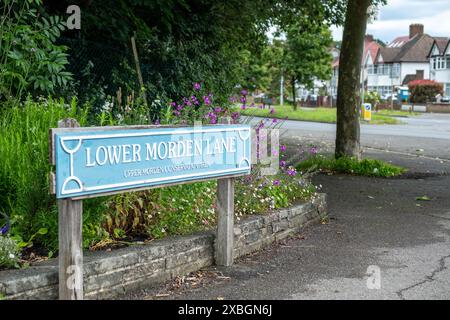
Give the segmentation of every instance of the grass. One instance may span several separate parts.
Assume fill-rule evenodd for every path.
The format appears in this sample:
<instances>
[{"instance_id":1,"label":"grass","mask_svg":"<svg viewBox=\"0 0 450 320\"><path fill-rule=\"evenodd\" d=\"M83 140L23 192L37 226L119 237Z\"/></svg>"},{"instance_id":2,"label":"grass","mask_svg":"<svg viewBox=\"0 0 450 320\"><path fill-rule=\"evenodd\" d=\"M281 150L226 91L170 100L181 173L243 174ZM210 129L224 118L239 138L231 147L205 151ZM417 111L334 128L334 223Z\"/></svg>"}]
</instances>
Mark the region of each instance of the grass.
<instances>
[{"instance_id":1,"label":"grass","mask_svg":"<svg viewBox=\"0 0 450 320\"><path fill-rule=\"evenodd\" d=\"M420 114L416 112L411 112L399 110L395 110L383 109L385 110L381 110L376 113L377 115L386 116L408 117L416 116Z\"/></svg>"},{"instance_id":2,"label":"grass","mask_svg":"<svg viewBox=\"0 0 450 320\"><path fill-rule=\"evenodd\" d=\"M240 114L248 116L255 116L275 118L283 119L296 120L330 123L336 123L336 108L303 108L299 107L295 112L292 106L288 105L281 106L279 105L274 107L275 112L271 114L269 109L262 109L255 107L242 110L240 108ZM372 113L372 119L371 124L398 124L402 122L392 116L396 114L386 113ZM402 112L405 114L410 114L406 112Z\"/></svg>"},{"instance_id":3,"label":"grass","mask_svg":"<svg viewBox=\"0 0 450 320\"><path fill-rule=\"evenodd\" d=\"M337 159L330 157L326 157L322 155L318 155L304 161L297 166L297 170L302 171L324 171L328 172L349 174L372 177L392 177L397 176L405 172L406 169L386 163L386 162L374 159L368 159L358 160L354 158L348 158L344 157Z\"/></svg>"}]
</instances>

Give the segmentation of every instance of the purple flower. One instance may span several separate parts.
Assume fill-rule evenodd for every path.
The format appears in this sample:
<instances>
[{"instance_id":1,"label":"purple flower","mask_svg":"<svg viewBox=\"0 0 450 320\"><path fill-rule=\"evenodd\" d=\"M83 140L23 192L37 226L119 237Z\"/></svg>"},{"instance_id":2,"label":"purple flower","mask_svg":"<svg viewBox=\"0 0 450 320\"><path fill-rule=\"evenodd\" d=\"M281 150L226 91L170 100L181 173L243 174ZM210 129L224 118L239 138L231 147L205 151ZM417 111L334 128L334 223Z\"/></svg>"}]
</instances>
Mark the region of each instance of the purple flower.
<instances>
[{"instance_id":1,"label":"purple flower","mask_svg":"<svg viewBox=\"0 0 450 320\"><path fill-rule=\"evenodd\" d=\"M194 83L194 88L197 92L198 91L201 89L201 84L199 83Z\"/></svg>"},{"instance_id":2,"label":"purple flower","mask_svg":"<svg viewBox=\"0 0 450 320\"><path fill-rule=\"evenodd\" d=\"M194 105L199 105L199 102L196 96L192 95L194 96L191 96L191 99L192 103L196 104Z\"/></svg>"},{"instance_id":3,"label":"purple flower","mask_svg":"<svg viewBox=\"0 0 450 320\"><path fill-rule=\"evenodd\" d=\"M239 116L239 112L234 112L231 114L231 118L234 120L236 120Z\"/></svg>"},{"instance_id":4,"label":"purple flower","mask_svg":"<svg viewBox=\"0 0 450 320\"><path fill-rule=\"evenodd\" d=\"M245 104L246 102L247 101L245 96L242 96L240 99L241 103Z\"/></svg>"},{"instance_id":5,"label":"purple flower","mask_svg":"<svg viewBox=\"0 0 450 320\"><path fill-rule=\"evenodd\" d=\"M248 91L246 90L242 90L241 93L244 97L245 96L248 94Z\"/></svg>"},{"instance_id":6,"label":"purple flower","mask_svg":"<svg viewBox=\"0 0 450 320\"><path fill-rule=\"evenodd\" d=\"M192 104L190 100L188 98L184 97L183 99L183 103L187 106L191 106Z\"/></svg>"},{"instance_id":7,"label":"purple flower","mask_svg":"<svg viewBox=\"0 0 450 320\"><path fill-rule=\"evenodd\" d=\"M211 99L209 95L207 96L203 96L203 100L206 105L210 105L211 103Z\"/></svg>"},{"instance_id":8,"label":"purple flower","mask_svg":"<svg viewBox=\"0 0 450 320\"><path fill-rule=\"evenodd\" d=\"M0 230L0 235L5 235L9 230L9 222L7 222Z\"/></svg>"},{"instance_id":9,"label":"purple flower","mask_svg":"<svg viewBox=\"0 0 450 320\"><path fill-rule=\"evenodd\" d=\"M272 150L272 155L275 156L279 155L278 154L278 151L275 149Z\"/></svg>"},{"instance_id":10,"label":"purple flower","mask_svg":"<svg viewBox=\"0 0 450 320\"><path fill-rule=\"evenodd\" d=\"M279 121L275 118L273 118L272 121L273 124L275 124Z\"/></svg>"},{"instance_id":11,"label":"purple flower","mask_svg":"<svg viewBox=\"0 0 450 320\"><path fill-rule=\"evenodd\" d=\"M214 112L219 113L223 110L222 109L221 107L215 107L214 110Z\"/></svg>"},{"instance_id":12,"label":"purple flower","mask_svg":"<svg viewBox=\"0 0 450 320\"><path fill-rule=\"evenodd\" d=\"M286 171L287 175L291 176L295 176L297 173L295 168L290 168Z\"/></svg>"},{"instance_id":13,"label":"purple flower","mask_svg":"<svg viewBox=\"0 0 450 320\"><path fill-rule=\"evenodd\" d=\"M176 102L171 102L170 105L172 107L176 107Z\"/></svg>"},{"instance_id":14,"label":"purple flower","mask_svg":"<svg viewBox=\"0 0 450 320\"><path fill-rule=\"evenodd\" d=\"M286 149L286 145L281 145L280 147L280 151L283 152L285 152L287 148Z\"/></svg>"},{"instance_id":15,"label":"purple flower","mask_svg":"<svg viewBox=\"0 0 450 320\"><path fill-rule=\"evenodd\" d=\"M181 111L183 109L183 105L178 105L176 108L177 111Z\"/></svg>"},{"instance_id":16,"label":"purple flower","mask_svg":"<svg viewBox=\"0 0 450 320\"><path fill-rule=\"evenodd\" d=\"M236 102L236 98L234 97L229 97L228 101L229 99L229 102L234 103Z\"/></svg>"},{"instance_id":17,"label":"purple flower","mask_svg":"<svg viewBox=\"0 0 450 320\"><path fill-rule=\"evenodd\" d=\"M312 155L316 155L318 152L318 148L314 146L314 148L313 146L310 150L310 152Z\"/></svg>"},{"instance_id":18,"label":"purple flower","mask_svg":"<svg viewBox=\"0 0 450 320\"><path fill-rule=\"evenodd\" d=\"M246 105L244 103L241 107L242 110L245 110L246 109Z\"/></svg>"},{"instance_id":19,"label":"purple flower","mask_svg":"<svg viewBox=\"0 0 450 320\"><path fill-rule=\"evenodd\" d=\"M173 115L180 116L181 112L180 114L180 111L176 110L173 112L175 114Z\"/></svg>"},{"instance_id":20,"label":"purple flower","mask_svg":"<svg viewBox=\"0 0 450 320\"><path fill-rule=\"evenodd\" d=\"M286 161L282 160L281 162L280 160L280 167L284 168L286 165Z\"/></svg>"},{"instance_id":21,"label":"purple flower","mask_svg":"<svg viewBox=\"0 0 450 320\"><path fill-rule=\"evenodd\" d=\"M273 183L274 186L279 186L280 184L280 180L274 180Z\"/></svg>"},{"instance_id":22,"label":"purple flower","mask_svg":"<svg viewBox=\"0 0 450 320\"><path fill-rule=\"evenodd\" d=\"M274 114L275 113L275 109L273 108L270 109L270 114Z\"/></svg>"},{"instance_id":23,"label":"purple flower","mask_svg":"<svg viewBox=\"0 0 450 320\"><path fill-rule=\"evenodd\" d=\"M158 119L154 121L154 125L159 125L160 124L160 120Z\"/></svg>"}]
</instances>

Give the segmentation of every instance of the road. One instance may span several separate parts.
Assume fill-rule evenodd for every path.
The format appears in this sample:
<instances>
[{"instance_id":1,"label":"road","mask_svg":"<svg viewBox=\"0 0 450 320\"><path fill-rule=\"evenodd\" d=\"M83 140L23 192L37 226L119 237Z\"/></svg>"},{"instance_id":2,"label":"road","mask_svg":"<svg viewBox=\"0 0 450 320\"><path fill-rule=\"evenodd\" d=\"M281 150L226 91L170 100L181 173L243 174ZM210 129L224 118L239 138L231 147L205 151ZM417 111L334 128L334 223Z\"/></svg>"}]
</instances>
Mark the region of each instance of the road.
<instances>
[{"instance_id":1,"label":"road","mask_svg":"<svg viewBox=\"0 0 450 320\"><path fill-rule=\"evenodd\" d=\"M417 154L446 159L450 159L450 149L449 145L450 135L450 114L424 114L416 117L407 118L397 117L403 123L399 125L361 125L361 142L362 146L380 149L413 154ZM281 129L285 138L294 136L318 142L330 142L334 143L336 129L336 125L332 124L311 122L287 120L283 122ZM262 119L254 117L248 123L255 124Z\"/></svg>"},{"instance_id":2,"label":"road","mask_svg":"<svg viewBox=\"0 0 450 320\"><path fill-rule=\"evenodd\" d=\"M450 130L450 115L424 115L416 118L404 119L405 125L362 126L362 142L366 156L382 159L409 168L408 174L398 178L384 179L339 175L316 175L313 180L329 197L329 223L307 227L301 235L257 253L240 259L230 268L211 268L203 272L220 272L222 276L209 282L199 289L186 286L180 290L166 290L165 299L287 299L291 300L318 299L450 299L450 178L447 174L450 167ZM303 122L286 121L284 140L294 153L299 144L312 143L323 146L325 152L333 152L334 125ZM155 288L136 293L128 297L151 299L163 289ZM432 201L418 201L417 197L428 196Z\"/></svg>"}]
</instances>

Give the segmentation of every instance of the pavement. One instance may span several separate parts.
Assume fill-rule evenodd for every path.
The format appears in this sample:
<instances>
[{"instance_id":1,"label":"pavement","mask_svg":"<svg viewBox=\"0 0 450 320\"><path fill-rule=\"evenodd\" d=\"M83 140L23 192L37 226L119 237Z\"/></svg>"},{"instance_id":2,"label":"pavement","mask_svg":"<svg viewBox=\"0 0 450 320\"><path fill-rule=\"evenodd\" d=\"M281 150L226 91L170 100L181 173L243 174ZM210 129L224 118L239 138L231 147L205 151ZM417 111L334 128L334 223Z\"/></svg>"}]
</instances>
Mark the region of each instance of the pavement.
<instances>
[{"instance_id":1,"label":"pavement","mask_svg":"<svg viewBox=\"0 0 450 320\"><path fill-rule=\"evenodd\" d=\"M133 293L124 298L143 299L284 299L288 300L325 299L450 299L450 175L450 115L424 115L417 118L405 119L405 124L396 126L362 126L362 144L364 148L364 156L381 159L408 168L408 173L400 177L386 179L339 175L316 175L312 181L328 194L329 222L308 227L299 235L272 246L258 253L241 258L230 268L212 267L191 275L191 279L201 279L194 286L187 281L177 279L178 283L171 282L159 287ZM288 151L295 153L298 147L313 144L318 145L323 153L332 152L334 138L333 125L303 122L289 121L284 124L286 131L283 139L288 145ZM418 201L421 196L427 196L431 201Z\"/></svg>"}]
</instances>

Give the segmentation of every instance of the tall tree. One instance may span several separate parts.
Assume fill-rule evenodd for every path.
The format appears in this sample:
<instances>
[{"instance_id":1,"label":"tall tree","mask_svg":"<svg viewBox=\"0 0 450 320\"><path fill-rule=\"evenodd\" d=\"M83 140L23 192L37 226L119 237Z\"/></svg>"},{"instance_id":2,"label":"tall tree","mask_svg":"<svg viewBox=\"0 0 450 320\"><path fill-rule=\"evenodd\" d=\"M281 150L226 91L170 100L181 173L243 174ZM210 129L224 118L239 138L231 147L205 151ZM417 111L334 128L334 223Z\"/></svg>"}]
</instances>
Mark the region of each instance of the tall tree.
<instances>
[{"instance_id":1,"label":"tall tree","mask_svg":"<svg viewBox=\"0 0 450 320\"><path fill-rule=\"evenodd\" d=\"M327 25L316 22L305 21L301 23L298 22L290 26L286 33L287 39L286 39L284 63L283 68L290 81L295 111L297 109L296 98L296 82L309 88L313 87L314 80L326 80L331 78L331 67L332 57L330 51L332 44L332 36Z\"/></svg>"},{"instance_id":2,"label":"tall tree","mask_svg":"<svg viewBox=\"0 0 450 320\"><path fill-rule=\"evenodd\" d=\"M359 96L360 84L361 65L367 22L369 14L369 8L372 4L372 0L348 0L340 58L337 103L337 125L335 154L336 158L344 156L355 157L360 158L360 131L359 116L360 100Z\"/></svg>"},{"instance_id":3,"label":"tall tree","mask_svg":"<svg viewBox=\"0 0 450 320\"><path fill-rule=\"evenodd\" d=\"M374 19L379 7L386 4L387 0L348 0L346 10L343 37L341 47L338 86L337 109L337 122L335 154L336 158L344 156L360 158L360 131L359 118L360 98L360 88L361 64L364 47L364 38L368 21Z\"/></svg>"}]
</instances>

